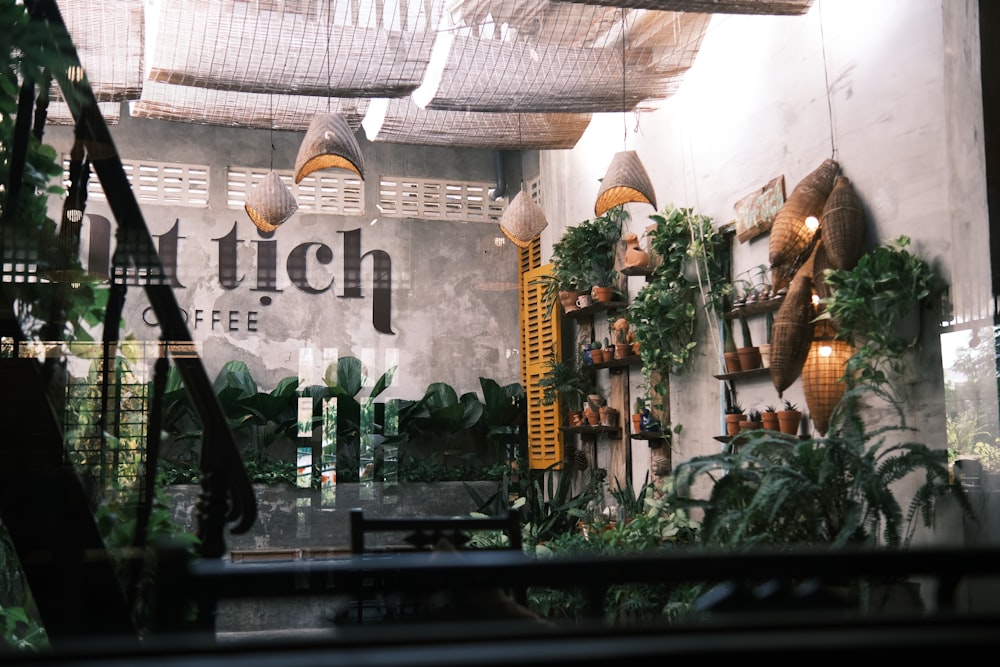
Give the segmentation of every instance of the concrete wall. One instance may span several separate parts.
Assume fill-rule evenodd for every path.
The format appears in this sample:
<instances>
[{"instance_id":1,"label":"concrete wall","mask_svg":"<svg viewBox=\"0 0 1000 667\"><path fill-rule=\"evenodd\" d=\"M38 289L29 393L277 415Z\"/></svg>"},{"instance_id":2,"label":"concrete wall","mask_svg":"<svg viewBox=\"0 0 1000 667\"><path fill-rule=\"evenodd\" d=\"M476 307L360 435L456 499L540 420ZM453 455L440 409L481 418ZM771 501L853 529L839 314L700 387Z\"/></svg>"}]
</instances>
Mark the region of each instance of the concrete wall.
<instances>
[{"instance_id":1,"label":"concrete wall","mask_svg":"<svg viewBox=\"0 0 1000 667\"><path fill-rule=\"evenodd\" d=\"M362 214L351 216L297 212L269 238L277 242L277 293L256 292L258 263L257 242L264 240L243 209L226 207L226 167L267 169L271 163L270 143L274 144L273 169L291 171L303 133L263 132L130 118L124 111L121 122L110 129L122 159L211 165L209 207L199 208L142 204L142 213L152 234L161 236L177 224L180 230L177 299L211 376L231 358L245 361L260 384L268 390L283 376L315 374L311 381L319 382L325 369L324 350L335 349L339 356L359 356L374 379L396 362L399 367L393 387L382 397L419 398L429 383L441 381L453 385L459 393L479 390L479 376L505 383L520 381L517 290L496 291L477 288L485 282L516 281L517 251L510 242L500 251L494 242L504 238L496 223L464 223L382 217L377 208L380 176L497 183L495 152L371 144L358 135L366 163L365 202ZM378 331L373 324L372 260L362 262L362 298L343 298L343 234L360 229L362 253L382 249L392 259L391 325L394 335ZM333 252L333 261L325 265L309 254L309 284L324 291L312 295L292 285L285 267L286 258L296 245L309 242L326 244ZM127 295L125 334L155 342L160 330L144 323L142 312L148 305L141 289L133 286ZM242 283L225 290L219 278L219 240L235 227L238 235L237 264ZM67 155L73 145L71 128L50 127L45 140ZM516 192L521 179L520 160L505 159L509 196ZM106 202L91 197L86 213L114 219ZM299 367L302 350L313 351L312 369ZM53 197L53 216L58 220L62 201ZM212 323L212 311L220 312L219 321ZM236 312L232 327L227 315Z\"/></svg>"},{"instance_id":2,"label":"concrete wall","mask_svg":"<svg viewBox=\"0 0 1000 667\"><path fill-rule=\"evenodd\" d=\"M652 178L658 203L689 207L721 224L734 220L734 202L783 174L787 193L826 158L834 157L853 184L866 211L870 245L905 234L914 240L913 249L936 266L951 286L957 312L974 312L990 285L979 68L977 2L820 0L802 17L714 16L699 53L677 94L651 115L625 118L629 132L623 147L623 119L619 113L597 117L573 151L543 154L541 167L546 196L544 206L551 225L542 235L548 251L567 225L592 216L596 190L613 153L626 147L637 151ZM703 322L697 363L692 373L671 378L672 413L685 429L675 443L674 461L720 450L713 436L721 433L722 383L711 376L722 368L717 340ZM944 448L945 436L942 364L936 313L924 313L922 344L906 380L908 420L918 440ZM767 376L738 385L739 401L748 409L781 403ZM768 235L735 246L736 272L768 261ZM651 457L645 443L633 444L636 480L640 482ZM632 230L639 232L649 224L650 206L632 204ZM784 396L805 406L798 380ZM762 340L763 322L753 322L755 339ZM631 295L641 287L641 278L631 278ZM632 387L642 378L633 370Z\"/></svg>"}]
</instances>

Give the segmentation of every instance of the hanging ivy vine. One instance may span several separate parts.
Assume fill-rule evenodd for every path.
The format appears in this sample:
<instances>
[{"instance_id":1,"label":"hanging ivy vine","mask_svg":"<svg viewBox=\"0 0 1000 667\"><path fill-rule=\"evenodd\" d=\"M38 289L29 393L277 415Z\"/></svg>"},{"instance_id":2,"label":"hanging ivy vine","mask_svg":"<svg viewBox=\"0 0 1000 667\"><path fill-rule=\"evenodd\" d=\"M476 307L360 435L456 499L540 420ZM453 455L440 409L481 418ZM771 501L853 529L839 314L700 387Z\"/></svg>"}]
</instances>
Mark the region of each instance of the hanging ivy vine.
<instances>
[{"instance_id":1,"label":"hanging ivy vine","mask_svg":"<svg viewBox=\"0 0 1000 667\"><path fill-rule=\"evenodd\" d=\"M657 223L651 233L651 249L660 262L647 283L638 293L628 308L628 319L632 325L642 361L647 388L662 397L667 391L662 381L655 381L656 374L680 373L689 367L697 346L696 330L698 308L705 307L717 315L722 313L731 294L731 286L727 279L729 258L727 238L713 227L711 218L694 213L692 209L668 205L662 211L648 216Z\"/></svg>"}]
</instances>

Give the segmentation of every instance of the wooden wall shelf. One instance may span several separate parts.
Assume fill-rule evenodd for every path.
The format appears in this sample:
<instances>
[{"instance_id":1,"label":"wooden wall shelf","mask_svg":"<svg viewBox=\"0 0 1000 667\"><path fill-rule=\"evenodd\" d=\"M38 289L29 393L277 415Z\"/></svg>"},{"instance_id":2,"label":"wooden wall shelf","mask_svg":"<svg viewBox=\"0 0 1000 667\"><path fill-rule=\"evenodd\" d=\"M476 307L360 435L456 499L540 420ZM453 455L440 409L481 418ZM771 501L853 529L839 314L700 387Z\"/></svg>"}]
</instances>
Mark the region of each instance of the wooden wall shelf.
<instances>
[{"instance_id":1,"label":"wooden wall shelf","mask_svg":"<svg viewBox=\"0 0 1000 667\"><path fill-rule=\"evenodd\" d=\"M730 373L714 375L715 378L721 380L735 380L769 374L771 368L765 367L745 371L741 371Z\"/></svg>"}]
</instances>

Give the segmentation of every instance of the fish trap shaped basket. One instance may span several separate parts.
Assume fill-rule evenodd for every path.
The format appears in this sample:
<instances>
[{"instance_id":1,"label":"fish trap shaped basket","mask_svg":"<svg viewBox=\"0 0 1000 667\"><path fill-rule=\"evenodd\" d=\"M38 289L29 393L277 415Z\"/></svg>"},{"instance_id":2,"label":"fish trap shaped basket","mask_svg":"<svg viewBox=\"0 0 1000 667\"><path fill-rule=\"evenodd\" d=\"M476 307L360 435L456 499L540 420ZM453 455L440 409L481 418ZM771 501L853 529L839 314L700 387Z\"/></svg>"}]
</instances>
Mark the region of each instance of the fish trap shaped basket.
<instances>
[{"instance_id":1,"label":"fish trap shaped basket","mask_svg":"<svg viewBox=\"0 0 1000 667\"><path fill-rule=\"evenodd\" d=\"M810 273L800 271L792 281L785 299L776 314L772 328L770 367L770 376L780 398L782 394L799 376L806 359L813 336L812 278Z\"/></svg>"},{"instance_id":2,"label":"fish trap shaped basket","mask_svg":"<svg viewBox=\"0 0 1000 667\"><path fill-rule=\"evenodd\" d=\"M775 215L769 238L769 257L771 265L774 269L774 275L782 284L775 283L776 289L785 285L792 278L779 269L795 264L807 250L815 234L805 223L806 219L811 216L819 220L832 189L839 170L839 164L831 159L827 159L816 169L800 181Z\"/></svg>"},{"instance_id":3,"label":"fish trap shaped basket","mask_svg":"<svg viewBox=\"0 0 1000 667\"><path fill-rule=\"evenodd\" d=\"M849 179L843 176L837 176L833 187L824 207L821 219L822 238L826 249L826 253L832 268L849 270L855 266L862 255L865 235L865 220L859 199Z\"/></svg>"}]
</instances>

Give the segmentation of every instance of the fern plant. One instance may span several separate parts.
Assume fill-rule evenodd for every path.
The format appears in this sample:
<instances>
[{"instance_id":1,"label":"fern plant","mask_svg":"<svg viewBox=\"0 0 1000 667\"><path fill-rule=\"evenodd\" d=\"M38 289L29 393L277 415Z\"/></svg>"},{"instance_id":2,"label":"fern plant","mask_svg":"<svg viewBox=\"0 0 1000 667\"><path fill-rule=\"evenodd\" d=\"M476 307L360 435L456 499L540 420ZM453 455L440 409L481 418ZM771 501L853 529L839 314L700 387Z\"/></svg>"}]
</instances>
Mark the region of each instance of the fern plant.
<instances>
[{"instance_id":1,"label":"fern plant","mask_svg":"<svg viewBox=\"0 0 1000 667\"><path fill-rule=\"evenodd\" d=\"M926 527L932 526L937 500L952 493L968 516L974 513L961 488L949 483L946 452L912 441L889 443L889 434L905 427L892 425L869 430L858 414L859 389L855 389L844 396L832 419L828 436L801 441L762 431L749 435L740 450L693 458L676 466L673 490L667 500L668 506L704 511L701 538L708 545L732 547L799 545L829 545L837 548L849 544L882 545L895 548L908 546L920 519ZM893 491L893 484L912 475L922 478L905 510ZM691 498L687 492L694 484L707 479L713 483L708 499Z\"/></svg>"}]
</instances>

